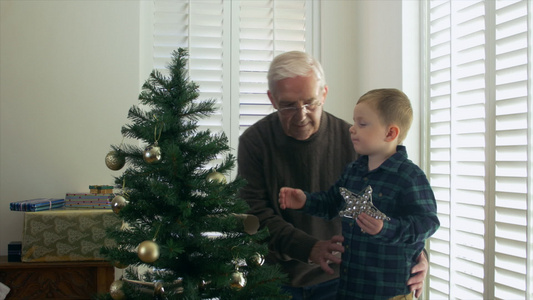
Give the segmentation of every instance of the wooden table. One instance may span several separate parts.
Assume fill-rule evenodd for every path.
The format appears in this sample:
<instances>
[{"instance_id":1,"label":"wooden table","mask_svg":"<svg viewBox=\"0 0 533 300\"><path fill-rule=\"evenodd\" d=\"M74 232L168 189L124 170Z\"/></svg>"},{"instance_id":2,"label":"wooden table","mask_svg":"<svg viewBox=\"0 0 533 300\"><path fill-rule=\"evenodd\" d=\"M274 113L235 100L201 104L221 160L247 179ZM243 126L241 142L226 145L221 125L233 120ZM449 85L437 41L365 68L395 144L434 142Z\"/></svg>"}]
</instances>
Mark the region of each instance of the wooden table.
<instances>
[{"instance_id":1,"label":"wooden table","mask_svg":"<svg viewBox=\"0 0 533 300\"><path fill-rule=\"evenodd\" d=\"M114 268L109 262L101 261L96 261L48 262L7 262L7 256L0 256L0 281L11 289L6 299L92 299L95 294L100 293L107 293L111 284L114 280Z\"/></svg>"}]
</instances>

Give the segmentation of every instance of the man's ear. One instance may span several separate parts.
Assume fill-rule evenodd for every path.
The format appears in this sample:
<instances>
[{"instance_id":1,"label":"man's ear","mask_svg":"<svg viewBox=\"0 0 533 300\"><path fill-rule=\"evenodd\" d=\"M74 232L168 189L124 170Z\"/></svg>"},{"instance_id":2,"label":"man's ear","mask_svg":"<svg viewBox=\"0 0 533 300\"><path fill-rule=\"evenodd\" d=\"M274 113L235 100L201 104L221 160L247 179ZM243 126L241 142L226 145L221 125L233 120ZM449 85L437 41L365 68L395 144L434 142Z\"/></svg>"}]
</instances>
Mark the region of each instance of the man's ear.
<instances>
[{"instance_id":1,"label":"man's ear","mask_svg":"<svg viewBox=\"0 0 533 300\"><path fill-rule=\"evenodd\" d=\"M322 94L323 98L323 102L324 104L328 93L328 87L326 84L323 88Z\"/></svg>"},{"instance_id":2,"label":"man's ear","mask_svg":"<svg viewBox=\"0 0 533 300\"><path fill-rule=\"evenodd\" d=\"M277 104L270 90L267 90L267 94L269 98L271 103L275 109L278 109Z\"/></svg>"},{"instance_id":3,"label":"man's ear","mask_svg":"<svg viewBox=\"0 0 533 300\"><path fill-rule=\"evenodd\" d=\"M398 138L400 131L399 127L395 125L391 125L388 130L387 133L385 140L385 141L390 142L391 142Z\"/></svg>"}]
</instances>

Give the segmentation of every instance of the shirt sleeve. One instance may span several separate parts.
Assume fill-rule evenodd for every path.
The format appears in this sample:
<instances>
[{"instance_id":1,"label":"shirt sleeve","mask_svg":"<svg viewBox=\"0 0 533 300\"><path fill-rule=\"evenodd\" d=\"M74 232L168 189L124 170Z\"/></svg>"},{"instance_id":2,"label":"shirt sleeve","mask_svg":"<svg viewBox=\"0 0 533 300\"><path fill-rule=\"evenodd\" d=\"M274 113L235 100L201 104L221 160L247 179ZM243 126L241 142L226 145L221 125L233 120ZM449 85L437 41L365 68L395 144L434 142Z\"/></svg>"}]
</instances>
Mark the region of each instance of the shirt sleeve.
<instances>
[{"instance_id":1,"label":"shirt sleeve","mask_svg":"<svg viewBox=\"0 0 533 300\"><path fill-rule=\"evenodd\" d=\"M302 210L306 213L314 216L321 217L327 219L332 219L339 216L339 211L343 209L345 205L345 201L340 193L340 187L345 186L345 174L348 172L345 170L342 176L337 180L335 184L326 191L311 193L305 192L306 196L306 202ZM350 167L348 166L346 169Z\"/></svg>"},{"instance_id":2,"label":"shirt sleeve","mask_svg":"<svg viewBox=\"0 0 533 300\"><path fill-rule=\"evenodd\" d=\"M392 244L401 243L412 244L418 242L424 241L436 232L440 225L437 214L435 197L426 176L422 173L405 176L407 184L403 187L400 199L395 199L402 202L402 217L391 217L390 221L385 221L382 231L374 237L384 242Z\"/></svg>"}]
</instances>

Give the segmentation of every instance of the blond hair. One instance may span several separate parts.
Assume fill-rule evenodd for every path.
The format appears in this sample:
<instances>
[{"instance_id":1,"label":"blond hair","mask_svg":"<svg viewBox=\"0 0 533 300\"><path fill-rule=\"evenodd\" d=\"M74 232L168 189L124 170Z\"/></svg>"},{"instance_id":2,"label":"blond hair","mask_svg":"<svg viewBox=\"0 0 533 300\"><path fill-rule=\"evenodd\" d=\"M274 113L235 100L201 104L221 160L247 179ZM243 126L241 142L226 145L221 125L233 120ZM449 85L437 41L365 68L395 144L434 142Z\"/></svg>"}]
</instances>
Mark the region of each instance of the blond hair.
<instances>
[{"instance_id":1,"label":"blond hair","mask_svg":"<svg viewBox=\"0 0 533 300\"><path fill-rule=\"evenodd\" d=\"M398 138L398 144L402 143L406 137L412 123L413 117L413 112L409 98L401 90L389 88L391 89L376 89L368 92L361 96L357 103L361 103L365 102L375 108L382 121L386 126L395 124L394 125L398 126L400 130Z\"/></svg>"}]
</instances>

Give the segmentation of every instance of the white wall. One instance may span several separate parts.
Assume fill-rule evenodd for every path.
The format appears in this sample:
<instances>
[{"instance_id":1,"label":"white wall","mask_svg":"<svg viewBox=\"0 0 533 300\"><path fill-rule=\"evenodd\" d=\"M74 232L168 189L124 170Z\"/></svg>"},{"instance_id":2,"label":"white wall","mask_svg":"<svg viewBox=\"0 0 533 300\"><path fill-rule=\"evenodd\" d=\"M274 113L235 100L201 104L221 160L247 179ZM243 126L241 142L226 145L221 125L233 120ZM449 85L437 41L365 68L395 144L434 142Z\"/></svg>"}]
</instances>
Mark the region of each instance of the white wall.
<instances>
[{"instance_id":1,"label":"white wall","mask_svg":"<svg viewBox=\"0 0 533 300\"><path fill-rule=\"evenodd\" d=\"M111 144L121 144L120 128L129 121L126 117L129 107L136 104L141 85L147 77L146 59L142 54L150 38L140 20L148 17L141 12L147 1L23 1L1 0L0 8L0 255L7 255L7 245L10 241L21 240L23 213L9 211L9 202L40 197L64 197L64 193L86 191L89 184L112 184L114 172L105 167L104 158ZM321 58L330 89L326 105L327 110L350 122L355 101L369 89L382 87L411 88L407 92L416 108L417 100L410 95L418 92L411 86L419 79L405 80L413 66L403 65L406 45L402 45L402 37L406 35L402 22L402 2L394 0L373 1L365 0L329 0L321 2L322 32ZM417 161L418 141L416 121L409 135L415 142L407 141L410 157ZM411 38L418 33L411 30L406 34Z\"/></svg>"},{"instance_id":2,"label":"white wall","mask_svg":"<svg viewBox=\"0 0 533 300\"><path fill-rule=\"evenodd\" d=\"M329 88L325 109L351 123L353 109L359 97L371 89L382 88L397 88L403 90L411 100L415 117L411 128L405 142L409 156L415 163L419 163L420 147L420 115L419 39L419 0L393 0L334 0L332 1L322 1L322 35L321 58Z\"/></svg>"},{"instance_id":3,"label":"white wall","mask_svg":"<svg viewBox=\"0 0 533 300\"><path fill-rule=\"evenodd\" d=\"M64 197L67 192L86 192L90 184L113 184L113 173L103 163L111 144L120 144L122 137L119 130L127 121L127 112L130 106L137 103L137 96L140 90L139 71L139 3L134 1L1 1L0 2L0 249L0 255L7 255L7 243L22 239L23 213L9 211L9 202L40 197Z\"/></svg>"}]
</instances>

